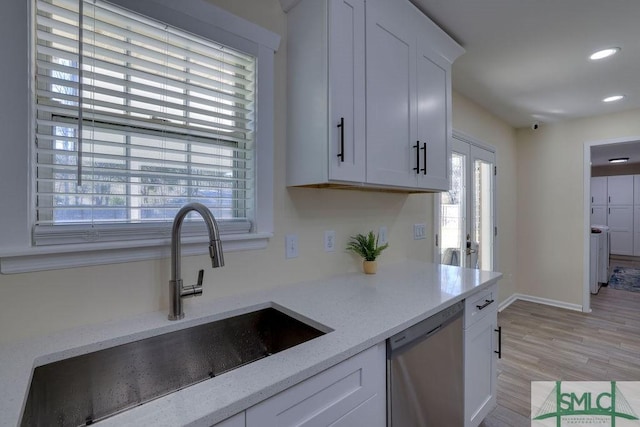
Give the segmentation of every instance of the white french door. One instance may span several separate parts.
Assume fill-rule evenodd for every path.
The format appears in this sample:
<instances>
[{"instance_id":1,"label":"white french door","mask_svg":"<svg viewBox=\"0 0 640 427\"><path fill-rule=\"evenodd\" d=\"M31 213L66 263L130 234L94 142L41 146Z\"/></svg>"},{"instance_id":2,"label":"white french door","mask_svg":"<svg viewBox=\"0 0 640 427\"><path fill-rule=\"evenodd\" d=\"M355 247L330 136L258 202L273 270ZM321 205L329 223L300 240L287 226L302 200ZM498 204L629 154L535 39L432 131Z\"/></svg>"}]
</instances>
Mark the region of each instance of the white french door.
<instances>
[{"instance_id":1,"label":"white french door","mask_svg":"<svg viewBox=\"0 0 640 427\"><path fill-rule=\"evenodd\" d=\"M436 195L436 234L435 261L439 263L488 270L495 270L495 241L497 230L495 223L495 151L453 137L451 145L450 191Z\"/></svg>"}]
</instances>

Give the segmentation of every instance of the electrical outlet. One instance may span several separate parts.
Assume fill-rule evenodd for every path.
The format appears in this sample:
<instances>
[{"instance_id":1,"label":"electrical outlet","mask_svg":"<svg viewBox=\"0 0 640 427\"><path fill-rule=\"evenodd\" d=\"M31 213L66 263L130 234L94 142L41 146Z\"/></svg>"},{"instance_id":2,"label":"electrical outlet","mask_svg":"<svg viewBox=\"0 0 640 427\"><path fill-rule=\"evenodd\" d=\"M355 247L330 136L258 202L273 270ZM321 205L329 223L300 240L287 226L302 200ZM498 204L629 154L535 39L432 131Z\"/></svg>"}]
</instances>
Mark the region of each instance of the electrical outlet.
<instances>
[{"instance_id":1,"label":"electrical outlet","mask_svg":"<svg viewBox=\"0 0 640 427\"><path fill-rule=\"evenodd\" d=\"M298 258L298 236L295 234L289 234L285 236L285 259Z\"/></svg>"},{"instance_id":2,"label":"electrical outlet","mask_svg":"<svg viewBox=\"0 0 640 427\"><path fill-rule=\"evenodd\" d=\"M425 239L426 237L426 224L422 223L423 224L414 224L414 240L418 240Z\"/></svg>"},{"instance_id":3,"label":"electrical outlet","mask_svg":"<svg viewBox=\"0 0 640 427\"><path fill-rule=\"evenodd\" d=\"M378 235L378 244L381 245L388 243L387 228L386 226L382 226L379 228Z\"/></svg>"},{"instance_id":4,"label":"electrical outlet","mask_svg":"<svg viewBox=\"0 0 640 427\"><path fill-rule=\"evenodd\" d=\"M335 250L335 246L336 232L333 230L328 230L324 232L324 251L327 252L334 252Z\"/></svg>"}]
</instances>

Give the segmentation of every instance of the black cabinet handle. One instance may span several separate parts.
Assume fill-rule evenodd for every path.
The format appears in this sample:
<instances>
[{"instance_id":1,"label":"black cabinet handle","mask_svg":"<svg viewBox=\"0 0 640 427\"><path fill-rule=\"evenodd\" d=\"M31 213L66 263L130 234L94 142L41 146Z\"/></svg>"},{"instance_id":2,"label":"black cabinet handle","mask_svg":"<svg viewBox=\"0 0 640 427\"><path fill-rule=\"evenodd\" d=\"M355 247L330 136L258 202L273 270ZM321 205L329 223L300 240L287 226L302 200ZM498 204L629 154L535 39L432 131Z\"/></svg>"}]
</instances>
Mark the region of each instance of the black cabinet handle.
<instances>
[{"instance_id":1,"label":"black cabinet handle","mask_svg":"<svg viewBox=\"0 0 640 427\"><path fill-rule=\"evenodd\" d=\"M420 164L419 151L420 153L419 141L417 141L415 146L412 147L416 149L416 167L413 168L414 172L415 170L418 175L420 172Z\"/></svg>"},{"instance_id":2,"label":"black cabinet handle","mask_svg":"<svg viewBox=\"0 0 640 427\"><path fill-rule=\"evenodd\" d=\"M502 336L501 331L501 327L498 327L498 329L493 330L498 333L498 351L494 350L494 353L498 354L498 359L501 359L501 338Z\"/></svg>"},{"instance_id":3,"label":"black cabinet handle","mask_svg":"<svg viewBox=\"0 0 640 427\"><path fill-rule=\"evenodd\" d=\"M484 304L480 305L476 305L477 309L480 310L484 309L485 308L494 302L494 300L490 300L486 299Z\"/></svg>"},{"instance_id":4,"label":"black cabinet handle","mask_svg":"<svg viewBox=\"0 0 640 427\"><path fill-rule=\"evenodd\" d=\"M341 159L339 160L344 163L344 117L340 117L340 124L337 125L338 128L340 128L340 153L336 156Z\"/></svg>"},{"instance_id":5,"label":"black cabinet handle","mask_svg":"<svg viewBox=\"0 0 640 427\"><path fill-rule=\"evenodd\" d=\"M424 167L421 170L425 176L427 174L426 170L427 162L427 146L426 141L424 144L423 142L423 147L421 148L423 151L423 163Z\"/></svg>"}]
</instances>

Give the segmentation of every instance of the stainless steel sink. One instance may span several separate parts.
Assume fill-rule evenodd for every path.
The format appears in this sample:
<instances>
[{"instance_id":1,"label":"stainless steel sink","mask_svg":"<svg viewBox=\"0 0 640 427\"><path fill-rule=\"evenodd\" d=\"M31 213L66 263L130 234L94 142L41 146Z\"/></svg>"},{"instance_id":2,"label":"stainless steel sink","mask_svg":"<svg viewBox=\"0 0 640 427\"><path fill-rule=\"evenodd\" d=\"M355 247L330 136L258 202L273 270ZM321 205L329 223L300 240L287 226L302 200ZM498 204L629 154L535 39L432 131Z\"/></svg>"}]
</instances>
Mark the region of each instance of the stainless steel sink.
<instances>
[{"instance_id":1,"label":"stainless steel sink","mask_svg":"<svg viewBox=\"0 0 640 427\"><path fill-rule=\"evenodd\" d=\"M88 425L122 411L168 394L323 335L331 329L322 331L269 306L260 310L86 354L55 362L35 368L22 420L22 426L71 426Z\"/></svg>"}]
</instances>

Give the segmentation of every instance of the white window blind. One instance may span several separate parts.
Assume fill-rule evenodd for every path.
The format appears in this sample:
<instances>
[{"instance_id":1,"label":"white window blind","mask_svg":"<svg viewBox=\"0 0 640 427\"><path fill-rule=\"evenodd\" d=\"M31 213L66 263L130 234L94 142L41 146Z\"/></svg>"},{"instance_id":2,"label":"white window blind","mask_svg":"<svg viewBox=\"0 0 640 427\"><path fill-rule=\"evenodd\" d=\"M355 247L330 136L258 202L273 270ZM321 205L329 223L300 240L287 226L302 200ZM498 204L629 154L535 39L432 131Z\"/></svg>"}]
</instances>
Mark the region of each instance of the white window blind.
<instances>
[{"instance_id":1,"label":"white window blind","mask_svg":"<svg viewBox=\"0 0 640 427\"><path fill-rule=\"evenodd\" d=\"M254 155L255 58L208 40L101 1L67 0L36 0L35 62L36 82L35 126L36 148L35 182L36 211L34 243L38 245L165 237L176 211L187 202L199 201L211 209L224 232L249 232L254 211ZM202 229L194 226L193 234Z\"/></svg>"}]
</instances>

